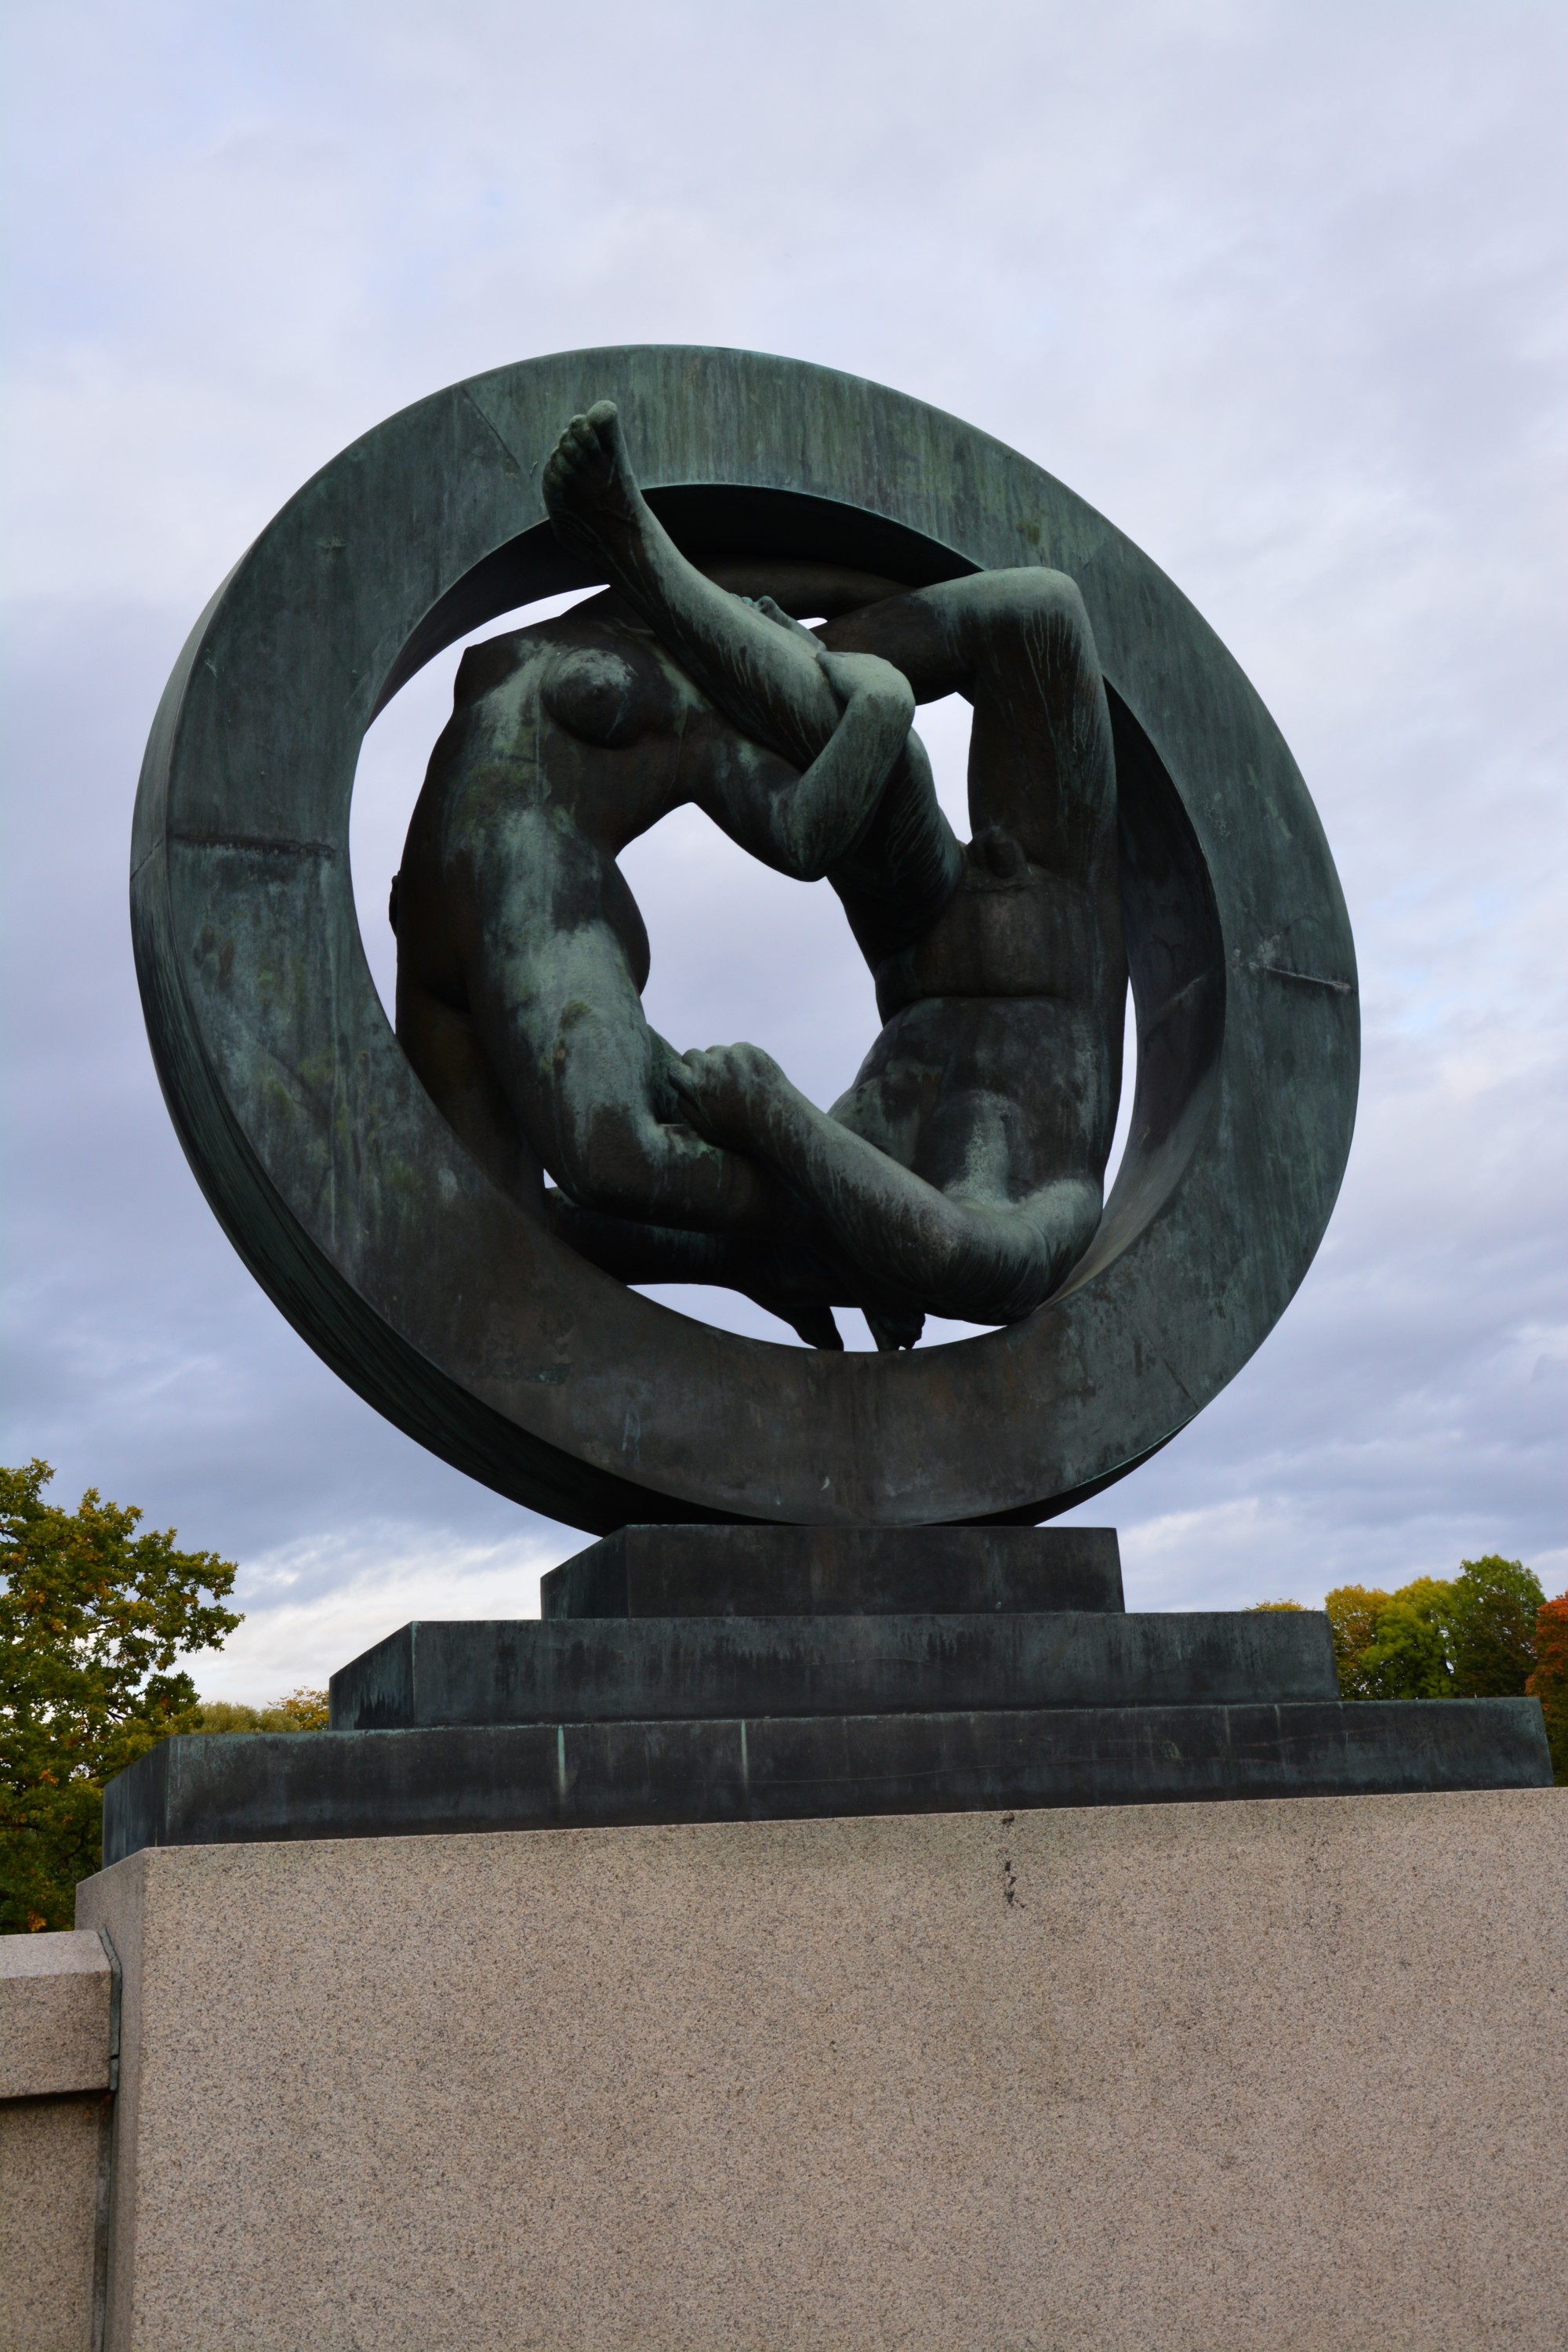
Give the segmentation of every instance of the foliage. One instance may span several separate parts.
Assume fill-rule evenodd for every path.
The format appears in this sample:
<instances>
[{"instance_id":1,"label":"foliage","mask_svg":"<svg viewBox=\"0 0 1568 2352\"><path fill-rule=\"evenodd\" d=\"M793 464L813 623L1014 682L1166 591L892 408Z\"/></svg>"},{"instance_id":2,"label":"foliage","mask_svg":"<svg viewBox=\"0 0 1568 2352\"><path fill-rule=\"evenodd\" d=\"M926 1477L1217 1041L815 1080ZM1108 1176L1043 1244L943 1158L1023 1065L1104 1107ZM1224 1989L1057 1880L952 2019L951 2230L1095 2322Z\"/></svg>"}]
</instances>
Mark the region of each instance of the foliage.
<instances>
[{"instance_id":1,"label":"foliage","mask_svg":"<svg viewBox=\"0 0 1568 2352\"><path fill-rule=\"evenodd\" d=\"M1535 1574L1519 1561L1489 1555L1463 1562L1455 1579L1417 1578L1393 1593L1350 1584L1331 1591L1325 1600L1343 1699L1407 1699L1524 1695L1536 1659L1537 1621L1544 1598Z\"/></svg>"},{"instance_id":2,"label":"foliage","mask_svg":"<svg viewBox=\"0 0 1568 2352\"><path fill-rule=\"evenodd\" d=\"M54 1473L37 1459L26 1468L0 1470L0 1932L71 1927L76 1881L100 1867L101 1785L169 1732L194 1727L196 1693L189 1675L171 1669L181 1652L219 1646L241 1619L220 1604L233 1586L237 1568L212 1552L177 1550L174 1529L135 1534L142 1514L87 1491L74 1515L40 1499Z\"/></svg>"},{"instance_id":3,"label":"foliage","mask_svg":"<svg viewBox=\"0 0 1568 2352\"><path fill-rule=\"evenodd\" d=\"M1387 1607L1392 1596L1381 1590L1348 1585L1328 1591L1324 1605L1329 1620L1342 1698L1348 1700L1373 1696L1375 1692L1365 1686L1358 1664L1362 1655L1372 1644L1380 1611Z\"/></svg>"},{"instance_id":4,"label":"foliage","mask_svg":"<svg viewBox=\"0 0 1568 2352\"><path fill-rule=\"evenodd\" d=\"M1291 1612L1303 1613L1304 1605L1292 1600L1278 1600L1253 1604L1249 1613Z\"/></svg>"},{"instance_id":5,"label":"foliage","mask_svg":"<svg viewBox=\"0 0 1568 2352\"><path fill-rule=\"evenodd\" d=\"M1451 1636L1456 1686L1461 1695L1478 1696L1522 1695L1536 1662L1538 1616L1546 1598L1535 1575L1520 1562L1489 1554L1476 1561L1465 1561L1452 1588Z\"/></svg>"},{"instance_id":6,"label":"foliage","mask_svg":"<svg viewBox=\"0 0 1568 2352\"><path fill-rule=\"evenodd\" d=\"M195 1720L187 1728L196 1732L294 1732L329 1727L329 1694L324 1690L301 1686L288 1696L259 1708L237 1702L201 1701Z\"/></svg>"},{"instance_id":7,"label":"foliage","mask_svg":"<svg viewBox=\"0 0 1568 2352\"><path fill-rule=\"evenodd\" d=\"M1540 1699L1545 1717L1554 1777L1558 1786L1568 1786L1568 1596L1567 1592L1542 1604L1537 1615L1536 1664L1526 1685L1527 1694Z\"/></svg>"},{"instance_id":8,"label":"foliage","mask_svg":"<svg viewBox=\"0 0 1568 2352\"><path fill-rule=\"evenodd\" d=\"M1453 1654L1453 1585L1441 1580L1423 1577L1394 1591L1376 1612L1371 1640L1355 1659L1355 1674L1365 1688L1355 1695L1372 1698L1399 1700L1442 1698L1457 1695Z\"/></svg>"}]
</instances>

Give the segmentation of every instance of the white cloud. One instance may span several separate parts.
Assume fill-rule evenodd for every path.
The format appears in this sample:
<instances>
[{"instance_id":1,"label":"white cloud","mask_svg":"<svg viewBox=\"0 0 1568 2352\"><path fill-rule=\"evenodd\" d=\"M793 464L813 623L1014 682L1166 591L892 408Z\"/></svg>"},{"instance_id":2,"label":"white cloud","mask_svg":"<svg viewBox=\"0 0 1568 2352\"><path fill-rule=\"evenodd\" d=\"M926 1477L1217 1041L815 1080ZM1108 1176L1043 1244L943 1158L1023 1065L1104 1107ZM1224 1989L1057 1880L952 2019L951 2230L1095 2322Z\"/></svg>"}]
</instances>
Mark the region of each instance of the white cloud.
<instances>
[{"instance_id":1,"label":"white cloud","mask_svg":"<svg viewBox=\"0 0 1568 2352\"><path fill-rule=\"evenodd\" d=\"M559 1547L539 1530L487 1545L449 1541L437 1553L410 1543L407 1528L395 1524L378 1538L355 1532L304 1541L259 1557L252 1563L235 1594L246 1620L220 1652L205 1654L191 1664L203 1696L263 1705L300 1685L324 1688L333 1672L411 1620L538 1617L541 1576L558 1560Z\"/></svg>"}]
</instances>

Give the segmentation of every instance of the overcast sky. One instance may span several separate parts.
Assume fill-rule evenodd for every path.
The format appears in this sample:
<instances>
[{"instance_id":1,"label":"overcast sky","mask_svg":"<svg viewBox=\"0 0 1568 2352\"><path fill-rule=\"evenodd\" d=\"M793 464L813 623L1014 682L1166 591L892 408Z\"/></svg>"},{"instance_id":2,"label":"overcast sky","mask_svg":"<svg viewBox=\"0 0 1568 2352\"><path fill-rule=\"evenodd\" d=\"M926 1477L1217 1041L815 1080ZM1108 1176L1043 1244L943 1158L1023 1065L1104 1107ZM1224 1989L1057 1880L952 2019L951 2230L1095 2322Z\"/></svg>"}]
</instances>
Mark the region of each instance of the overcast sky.
<instances>
[{"instance_id":1,"label":"overcast sky","mask_svg":"<svg viewBox=\"0 0 1568 2352\"><path fill-rule=\"evenodd\" d=\"M747 345L853 370L955 411L1065 478L1155 557L1216 626L1282 725L1321 812L1348 897L1363 975L1365 1062L1357 1138L1334 1223L1301 1293L1263 1350L1181 1440L1079 1516L1119 1525L1132 1606L1229 1606L1352 1580L1388 1585L1495 1549L1563 1588L1564 1034L1563 615L1563 0L801 0L541 5L537 0L12 2L10 16L5 828L6 1462L46 1455L69 1504L88 1483L241 1561L245 1628L196 1672L205 1691L260 1698L327 1672L411 1615L530 1612L541 1571L587 1539L515 1508L418 1452L318 1364L234 1258L195 1189L164 1116L140 1021L124 911L128 836L139 757L162 683L198 609L245 545L305 478L386 414L456 378L552 349L654 340ZM694 818L679 818L626 860L653 937L650 1012L679 1045L752 1035L825 1101L869 1040L869 997L832 901L763 875ZM367 943L385 978L384 886L450 684L450 658L410 687L366 741L353 845ZM963 729L945 709L928 730L946 791L962 777Z\"/></svg>"}]
</instances>

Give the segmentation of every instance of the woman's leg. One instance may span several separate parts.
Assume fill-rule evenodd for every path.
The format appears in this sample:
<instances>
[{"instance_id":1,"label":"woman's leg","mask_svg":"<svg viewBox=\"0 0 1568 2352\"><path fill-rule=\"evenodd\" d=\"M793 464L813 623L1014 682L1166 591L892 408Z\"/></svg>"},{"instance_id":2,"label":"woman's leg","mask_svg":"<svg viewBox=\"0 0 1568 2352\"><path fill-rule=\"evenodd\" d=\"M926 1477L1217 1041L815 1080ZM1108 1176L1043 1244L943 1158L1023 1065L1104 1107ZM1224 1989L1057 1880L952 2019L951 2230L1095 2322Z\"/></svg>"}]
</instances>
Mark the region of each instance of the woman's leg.
<instances>
[{"instance_id":1,"label":"woman's leg","mask_svg":"<svg viewBox=\"0 0 1568 2352\"><path fill-rule=\"evenodd\" d=\"M860 943L871 961L903 945L933 918L957 884L963 859L935 797L924 752L908 730L910 713L902 679L854 675L857 666L823 664L824 644L765 597L754 604L716 585L680 553L644 499L629 463L614 404L605 401L569 423L545 468L543 492L559 537L601 563L660 642L747 745L758 745L799 771L799 782L785 794L766 778L749 791L747 771L719 749L709 792L693 778L693 795L744 846L784 870L815 877L847 856L860 880L852 893L835 877ZM874 827L879 846L867 856L859 845Z\"/></svg>"},{"instance_id":2,"label":"woman's leg","mask_svg":"<svg viewBox=\"0 0 1568 2352\"><path fill-rule=\"evenodd\" d=\"M614 582L689 677L742 733L804 770L823 751L838 724L839 708L809 636L715 584L687 562L646 503L626 451L615 404L605 400L569 422L545 467L542 488L558 537L605 567Z\"/></svg>"},{"instance_id":3,"label":"woman's leg","mask_svg":"<svg viewBox=\"0 0 1568 2352\"><path fill-rule=\"evenodd\" d=\"M456 929L472 943L461 974L474 1034L527 1143L543 1169L583 1207L701 1231L789 1232L805 1222L792 1200L754 1161L705 1140L689 1127L668 1080L677 1057L648 1027L625 940L605 916L606 856L582 836L552 823L549 811L524 808L487 827L452 879L460 895Z\"/></svg>"}]
</instances>

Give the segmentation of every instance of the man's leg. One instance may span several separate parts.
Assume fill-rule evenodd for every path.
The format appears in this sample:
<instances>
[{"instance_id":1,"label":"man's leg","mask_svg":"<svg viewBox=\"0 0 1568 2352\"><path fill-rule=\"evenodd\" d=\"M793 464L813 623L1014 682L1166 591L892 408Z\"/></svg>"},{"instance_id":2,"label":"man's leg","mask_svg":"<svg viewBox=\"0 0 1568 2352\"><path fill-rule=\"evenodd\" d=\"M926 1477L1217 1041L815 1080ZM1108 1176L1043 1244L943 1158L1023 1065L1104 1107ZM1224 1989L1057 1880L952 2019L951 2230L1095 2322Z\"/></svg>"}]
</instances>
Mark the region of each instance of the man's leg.
<instances>
[{"instance_id":1,"label":"man's leg","mask_svg":"<svg viewBox=\"0 0 1568 2352\"><path fill-rule=\"evenodd\" d=\"M947 1129L984 1116L999 1093L1016 1111L1019 1129L997 1167L994 1202L931 1183L870 1140L815 1109L756 1049L738 1047L685 1057L690 1076L682 1091L704 1133L761 1157L811 1204L853 1264L910 1290L930 1308L976 1320L1014 1320L1047 1297L1088 1244L1101 1212L1098 1147L1105 1122L1098 1098L1080 1132L1063 1134L1054 1115L1038 1134L1040 1073L1033 1052L1005 1055L980 1098L927 1106ZM976 710L970 768L971 807L977 832L1005 834L1027 864L1088 895L1097 910L1096 942L1078 1000L1110 1078L1119 1057L1125 985L1115 847L1114 767L1102 681L1080 596L1063 575L1034 570L976 576L874 604L833 622L822 634L832 645L880 654L906 675L921 700L962 690ZM857 854L877 856L886 803ZM833 877L855 920L851 889L837 873Z\"/></svg>"},{"instance_id":2,"label":"man's leg","mask_svg":"<svg viewBox=\"0 0 1568 2352\"><path fill-rule=\"evenodd\" d=\"M1060 572L1034 568L981 573L875 604L831 621L820 633L830 648L879 654L907 676L920 703L958 691L973 706L969 775L971 823L975 835L995 828L1016 839L1031 860L1086 882L1115 853L1114 761L1103 683L1088 617L1076 584Z\"/></svg>"},{"instance_id":3,"label":"man's leg","mask_svg":"<svg viewBox=\"0 0 1568 2352\"><path fill-rule=\"evenodd\" d=\"M836 1305L861 1308L879 1349L894 1349L916 1345L924 1318L918 1307L889 1287L852 1272L823 1246L803 1240L773 1241L752 1235L685 1231L580 1209L556 1191L544 1193L545 1215L559 1236L593 1263L629 1286L665 1284L725 1287L744 1295L792 1328L807 1345L838 1352L843 1344L831 1311Z\"/></svg>"},{"instance_id":4,"label":"man's leg","mask_svg":"<svg viewBox=\"0 0 1568 2352\"><path fill-rule=\"evenodd\" d=\"M961 692L974 709L968 778L973 835L1010 836L1026 859L1089 889L1120 966L1120 900L1116 870L1114 766L1102 684L1086 614L1075 585L1059 573L1032 569L977 575L874 603L829 621L819 633L829 648L878 653L908 677L919 703ZM956 890L963 865L938 809L922 754L895 769L863 835L829 876L871 969L916 946Z\"/></svg>"}]
</instances>

